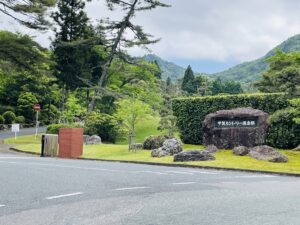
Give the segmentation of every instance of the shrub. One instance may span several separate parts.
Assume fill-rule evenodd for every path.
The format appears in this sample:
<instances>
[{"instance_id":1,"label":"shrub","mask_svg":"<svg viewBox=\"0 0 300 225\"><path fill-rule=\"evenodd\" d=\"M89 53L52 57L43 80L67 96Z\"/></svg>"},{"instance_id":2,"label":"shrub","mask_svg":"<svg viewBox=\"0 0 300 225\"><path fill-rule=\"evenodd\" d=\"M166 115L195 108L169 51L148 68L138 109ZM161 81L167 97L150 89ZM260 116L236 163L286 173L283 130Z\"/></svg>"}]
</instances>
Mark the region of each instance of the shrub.
<instances>
[{"instance_id":1,"label":"shrub","mask_svg":"<svg viewBox=\"0 0 300 225\"><path fill-rule=\"evenodd\" d=\"M59 129L62 128L82 128L82 126L77 124L52 124L48 126L46 130L46 133L49 134L57 134L59 133Z\"/></svg>"},{"instance_id":2,"label":"shrub","mask_svg":"<svg viewBox=\"0 0 300 225\"><path fill-rule=\"evenodd\" d=\"M24 124L25 122L25 117L23 116L17 116L15 119L15 123Z\"/></svg>"},{"instance_id":3,"label":"shrub","mask_svg":"<svg viewBox=\"0 0 300 225\"><path fill-rule=\"evenodd\" d=\"M15 112L15 108L13 106L9 106L1 105L0 103L0 113L1 115L5 113L6 111L10 111Z\"/></svg>"},{"instance_id":4,"label":"shrub","mask_svg":"<svg viewBox=\"0 0 300 225\"><path fill-rule=\"evenodd\" d=\"M177 125L179 129L181 134L181 138L184 143L197 144L202 144L202 123L206 115L223 109L231 109L241 107L250 107L264 111L268 113L273 113L277 110L286 108L289 104L284 95L279 93L280 94L247 94L235 95L213 96L206 97L186 98L180 98L172 100L172 106L174 114L177 118Z\"/></svg>"},{"instance_id":5,"label":"shrub","mask_svg":"<svg viewBox=\"0 0 300 225\"><path fill-rule=\"evenodd\" d=\"M34 94L30 92L23 92L25 93L21 93L18 99L17 104L17 113L22 115L26 115L26 121L27 123L31 123L35 121L35 116L36 114L33 108L34 103L38 103L38 101Z\"/></svg>"},{"instance_id":6,"label":"shrub","mask_svg":"<svg viewBox=\"0 0 300 225\"><path fill-rule=\"evenodd\" d=\"M297 107L293 104L298 101L290 101L292 106L285 109L276 111L273 115L270 116L270 125L268 133L267 143L272 146L279 148L294 148L298 146L300 142L300 120L299 122L300 114L300 100Z\"/></svg>"},{"instance_id":7,"label":"shrub","mask_svg":"<svg viewBox=\"0 0 300 225\"><path fill-rule=\"evenodd\" d=\"M15 121L16 117L17 116L13 113L15 112L9 111L8 111L4 113L3 116L4 120L6 124L11 124Z\"/></svg>"},{"instance_id":8,"label":"shrub","mask_svg":"<svg viewBox=\"0 0 300 225\"><path fill-rule=\"evenodd\" d=\"M120 131L120 127L116 118L110 115L106 114L97 113L93 112L86 117L85 126L85 133L89 135L97 135L101 137L102 141L107 142L115 143L117 137Z\"/></svg>"},{"instance_id":9,"label":"shrub","mask_svg":"<svg viewBox=\"0 0 300 225\"><path fill-rule=\"evenodd\" d=\"M1 114L0 117L0 124L4 124L4 118Z\"/></svg>"},{"instance_id":10,"label":"shrub","mask_svg":"<svg viewBox=\"0 0 300 225\"><path fill-rule=\"evenodd\" d=\"M152 136L147 137L144 142L143 145L143 149L152 150L152 149L156 149L160 147L162 147L163 143L165 140L170 138L169 136L165 135L154 136L150 135Z\"/></svg>"}]
</instances>

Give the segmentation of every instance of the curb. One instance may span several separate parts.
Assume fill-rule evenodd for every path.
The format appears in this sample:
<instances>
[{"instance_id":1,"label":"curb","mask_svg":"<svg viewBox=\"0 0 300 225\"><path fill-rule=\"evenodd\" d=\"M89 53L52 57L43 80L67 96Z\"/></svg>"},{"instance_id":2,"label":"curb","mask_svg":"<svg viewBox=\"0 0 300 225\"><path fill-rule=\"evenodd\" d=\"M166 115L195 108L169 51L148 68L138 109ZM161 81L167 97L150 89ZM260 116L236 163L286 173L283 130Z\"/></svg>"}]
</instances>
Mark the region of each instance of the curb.
<instances>
[{"instance_id":1,"label":"curb","mask_svg":"<svg viewBox=\"0 0 300 225\"><path fill-rule=\"evenodd\" d=\"M148 162L139 161L119 160L100 159L90 158L84 158L80 157L76 160L91 161L111 162L120 163L129 163L134 164L151 165L169 167L175 167L201 169L219 170L226 171L243 172L261 174L276 175L294 177L300 177L300 173L294 173L278 172L259 170L244 169L230 168L219 167L205 166L196 165L178 164L170 164L166 163ZM34 155L38 155L41 156L39 155L41 154L32 152L20 150L15 148L10 148L10 150L17 152Z\"/></svg>"},{"instance_id":2,"label":"curb","mask_svg":"<svg viewBox=\"0 0 300 225\"><path fill-rule=\"evenodd\" d=\"M296 177L300 177L300 174L298 173L275 172L271 171L257 170L244 169L230 168L219 167L205 166L196 165L178 164L159 163L153 162L131 161L125 160L114 160L102 159L84 158L80 157L76 159L80 159L78 160L95 161L110 162L123 163L139 164L148 165L153 165L158 166L173 167L192 168L217 170L228 171L241 172L254 173L261 174L276 175L285 176Z\"/></svg>"},{"instance_id":3,"label":"curb","mask_svg":"<svg viewBox=\"0 0 300 225\"><path fill-rule=\"evenodd\" d=\"M31 152L27 151L20 150L13 147L11 147L8 149L16 152L28 154L33 155L39 155L40 157L40 153Z\"/></svg>"}]
</instances>

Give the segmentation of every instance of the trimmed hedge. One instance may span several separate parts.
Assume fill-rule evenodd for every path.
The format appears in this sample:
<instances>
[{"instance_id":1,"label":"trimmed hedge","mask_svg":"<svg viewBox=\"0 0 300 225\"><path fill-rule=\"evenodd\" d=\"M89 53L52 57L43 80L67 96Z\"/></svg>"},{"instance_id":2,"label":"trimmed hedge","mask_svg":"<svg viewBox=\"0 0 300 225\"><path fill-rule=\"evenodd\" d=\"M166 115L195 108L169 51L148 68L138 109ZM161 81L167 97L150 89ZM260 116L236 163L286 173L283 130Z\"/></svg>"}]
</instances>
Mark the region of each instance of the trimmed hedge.
<instances>
[{"instance_id":1,"label":"trimmed hedge","mask_svg":"<svg viewBox=\"0 0 300 225\"><path fill-rule=\"evenodd\" d=\"M48 126L46 130L46 133L49 134L57 134L59 133L59 129L62 128L84 128L80 125L76 124L52 124Z\"/></svg>"},{"instance_id":2,"label":"trimmed hedge","mask_svg":"<svg viewBox=\"0 0 300 225\"><path fill-rule=\"evenodd\" d=\"M259 109L268 113L271 114L278 110L286 108L289 104L287 100L284 95L280 93L268 94L259 94L251 94L229 95L213 96L203 97L185 98L181 98L173 99L172 106L174 114L177 118L177 125L179 129L181 135L181 139L184 143L193 144L202 144L202 122L207 114L215 112L219 110L224 110L242 107L251 107L255 109Z\"/></svg>"}]
</instances>

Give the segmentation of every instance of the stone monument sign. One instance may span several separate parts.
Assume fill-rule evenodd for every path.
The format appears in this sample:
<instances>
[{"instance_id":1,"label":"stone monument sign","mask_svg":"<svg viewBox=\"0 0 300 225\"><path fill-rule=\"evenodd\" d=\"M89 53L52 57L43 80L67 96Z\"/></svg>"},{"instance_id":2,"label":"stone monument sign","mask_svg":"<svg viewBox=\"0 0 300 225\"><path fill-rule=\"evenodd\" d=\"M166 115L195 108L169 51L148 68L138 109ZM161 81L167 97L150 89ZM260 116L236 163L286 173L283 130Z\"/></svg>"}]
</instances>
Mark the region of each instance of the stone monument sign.
<instances>
[{"instance_id":1,"label":"stone monument sign","mask_svg":"<svg viewBox=\"0 0 300 225\"><path fill-rule=\"evenodd\" d=\"M227 110L223 110L207 115L203 123L203 141L204 145L214 145L218 147L218 148L231 149L238 146L254 147L255 146L264 144L266 136L268 125L268 114L260 110L249 108L236 108L238 109Z\"/></svg>"}]
</instances>

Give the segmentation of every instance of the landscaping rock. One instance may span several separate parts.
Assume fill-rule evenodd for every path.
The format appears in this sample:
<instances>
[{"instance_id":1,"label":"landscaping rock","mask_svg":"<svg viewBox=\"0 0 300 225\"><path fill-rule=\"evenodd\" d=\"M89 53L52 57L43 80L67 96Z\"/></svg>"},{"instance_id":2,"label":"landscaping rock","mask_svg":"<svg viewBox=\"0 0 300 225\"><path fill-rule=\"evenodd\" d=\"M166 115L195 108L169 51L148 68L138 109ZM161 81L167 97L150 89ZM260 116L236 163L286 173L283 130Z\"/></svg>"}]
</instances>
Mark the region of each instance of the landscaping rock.
<instances>
[{"instance_id":1,"label":"landscaping rock","mask_svg":"<svg viewBox=\"0 0 300 225\"><path fill-rule=\"evenodd\" d=\"M138 150L143 149L143 144L141 143L136 143L131 145L130 146L130 150Z\"/></svg>"},{"instance_id":2,"label":"landscaping rock","mask_svg":"<svg viewBox=\"0 0 300 225\"><path fill-rule=\"evenodd\" d=\"M293 149L293 151L300 151L300 144L299 146Z\"/></svg>"},{"instance_id":3,"label":"landscaping rock","mask_svg":"<svg viewBox=\"0 0 300 225\"><path fill-rule=\"evenodd\" d=\"M263 160L271 162L287 162L288 160L288 158L273 148L269 146L265 145L261 146L258 146L250 149L249 156L251 156L251 157L259 160Z\"/></svg>"},{"instance_id":4,"label":"landscaping rock","mask_svg":"<svg viewBox=\"0 0 300 225\"><path fill-rule=\"evenodd\" d=\"M208 151L192 150L193 151L182 152L175 155L174 156L174 162L178 162L195 161L204 161L215 160L215 157L209 152Z\"/></svg>"},{"instance_id":5,"label":"landscaping rock","mask_svg":"<svg viewBox=\"0 0 300 225\"><path fill-rule=\"evenodd\" d=\"M165 141L164 142L162 147L154 150L152 150L151 155L153 157L160 157L169 155L173 155L179 153L183 151L182 146L182 145L181 141L180 141L175 138L171 138L173 139L168 139Z\"/></svg>"},{"instance_id":6,"label":"landscaping rock","mask_svg":"<svg viewBox=\"0 0 300 225\"><path fill-rule=\"evenodd\" d=\"M214 153L219 151L219 149L214 145L209 145L206 147L206 151L211 152L209 153Z\"/></svg>"},{"instance_id":7,"label":"landscaping rock","mask_svg":"<svg viewBox=\"0 0 300 225\"><path fill-rule=\"evenodd\" d=\"M162 147L163 144L165 140L170 139L168 138L171 138L166 135L162 135L158 136L150 136L146 138L143 144L143 149L150 150L154 149L158 149L158 148Z\"/></svg>"},{"instance_id":8,"label":"landscaping rock","mask_svg":"<svg viewBox=\"0 0 300 225\"><path fill-rule=\"evenodd\" d=\"M159 149L155 149L151 151L151 156L154 157L159 157L157 158L163 157L168 155L168 153L161 148L157 148Z\"/></svg>"},{"instance_id":9,"label":"landscaping rock","mask_svg":"<svg viewBox=\"0 0 300 225\"><path fill-rule=\"evenodd\" d=\"M243 156L247 155L250 151L250 149L244 146L239 146L234 148L233 149L233 153L234 155Z\"/></svg>"},{"instance_id":10,"label":"landscaping rock","mask_svg":"<svg viewBox=\"0 0 300 225\"><path fill-rule=\"evenodd\" d=\"M96 135L91 135L93 136L84 137L84 143L87 145L92 145L101 144L102 142L101 143L101 139L100 137ZM86 136L85 134L84 136Z\"/></svg>"}]
</instances>

